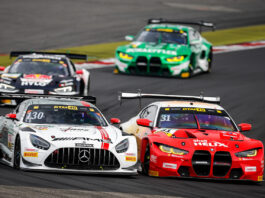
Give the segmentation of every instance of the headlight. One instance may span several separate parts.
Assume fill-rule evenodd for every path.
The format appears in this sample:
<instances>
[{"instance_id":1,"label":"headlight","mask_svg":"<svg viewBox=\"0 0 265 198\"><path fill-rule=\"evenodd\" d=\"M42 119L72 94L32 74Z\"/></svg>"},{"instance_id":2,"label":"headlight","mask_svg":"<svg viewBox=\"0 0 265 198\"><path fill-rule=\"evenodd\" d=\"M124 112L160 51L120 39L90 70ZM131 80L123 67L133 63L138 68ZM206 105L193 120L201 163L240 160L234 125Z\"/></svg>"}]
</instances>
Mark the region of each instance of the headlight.
<instances>
[{"instance_id":1,"label":"headlight","mask_svg":"<svg viewBox=\"0 0 265 198\"><path fill-rule=\"evenodd\" d=\"M64 93L73 91L73 87L71 86L66 86L68 87L63 87L54 89L55 92L60 93Z\"/></svg>"},{"instance_id":2,"label":"headlight","mask_svg":"<svg viewBox=\"0 0 265 198\"><path fill-rule=\"evenodd\" d=\"M0 89L10 90L14 90L16 88L13 86L1 83L0 84Z\"/></svg>"},{"instance_id":3,"label":"headlight","mask_svg":"<svg viewBox=\"0 0 265 198\"><path fill-rule=\"evenodd\" d=\"M237 157L255 157L257 154L257 150L259 149L251 149L253 150L242 151L244 152L239 152L235 154Z\"/></svg>"},{"instance_id":4,"label":"headlight","mask_svg":"<svg viewBox=\"0 0 265 198\"><path fill-rule=\"evenodd\" d=\"M180 155L184 155L188 154L188 151L180 149L173 147L168 146L166 145L162 145L162 143L159 147L159 149L163 152L173 154Z\"/></svg>"},{"instance_id":5,"label":"headlight","mask_svg":"<svg viewBox=\"0 0 265 198\"><path fill-rule=\"evenodd\" d=\"M125 53L119 52L119 56L121 59L128 60L132 60L133 58L133 56L131 56Z\"/></svg>"},{"instance_id":6,"label":"headlight","mask_svg":"<svg viewBox=\"0 0 265 198\"><path fill-rule=\"evenodd\" d=\"M35 135L31 134L30 136L30 140L33 146L40 149L47 150L49 149L50 145L47 141Z\"/></svg>"},{"instance_id":7,"label":"headlight","mask_svg":"<svg viewBox=\"0 0 265 198\"><path fill-rule=\"evenodd\" d=\"M175 57L167 58L166 61L171 62L178 62L183 61L185 57L183 56L177 56Z\"/></svg>"},{"instance_id":8,"label":"headlight","mask_svg":"<svg viewBox=\"0 0 265 198\"><path fill-rule=\"evenodd\" d=\"M115 148L117 153L122 153L127 151L129 146L129 140L127 139L122 140L118 145L117 144Z\"/></svg>"}]
</instances>

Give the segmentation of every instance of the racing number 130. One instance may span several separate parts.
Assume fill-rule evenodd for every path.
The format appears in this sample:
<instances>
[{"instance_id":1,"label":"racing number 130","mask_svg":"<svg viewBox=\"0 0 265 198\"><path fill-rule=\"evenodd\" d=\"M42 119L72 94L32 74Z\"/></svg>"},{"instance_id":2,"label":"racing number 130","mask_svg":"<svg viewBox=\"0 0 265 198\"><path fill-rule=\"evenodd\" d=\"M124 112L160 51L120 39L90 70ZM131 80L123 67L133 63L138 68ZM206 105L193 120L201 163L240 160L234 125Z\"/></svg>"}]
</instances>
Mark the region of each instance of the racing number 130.
<instances>
[{"instance_id":1,"label":"racing number 130","mask_svg":"<svg viewBox=\"0 0 265 198\"><path fill-rule=\"evenodd\" d=\"M42 112L30 112L30 113L27 118L28 119L34 119L32 120L37 119L42 119L44 117L44 113Z\"/></svg>"}]
</instances>

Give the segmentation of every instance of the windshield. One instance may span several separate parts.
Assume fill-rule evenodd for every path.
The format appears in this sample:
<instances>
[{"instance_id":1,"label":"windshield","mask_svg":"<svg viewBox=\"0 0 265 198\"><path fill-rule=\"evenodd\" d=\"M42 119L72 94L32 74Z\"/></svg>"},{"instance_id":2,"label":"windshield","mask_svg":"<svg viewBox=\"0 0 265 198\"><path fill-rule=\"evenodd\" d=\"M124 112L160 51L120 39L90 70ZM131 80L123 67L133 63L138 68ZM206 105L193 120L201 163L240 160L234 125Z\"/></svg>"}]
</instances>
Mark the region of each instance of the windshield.
<instances>
[{"instance_id":1,"label":"windshield","mask_svg":"<svg viewBox=\"0 0 265 198\"><path fill-rule=\"evenodd\" d=\"M143 42L163 43L167 43L180 44L186 45L187 43L187 35L185 32L181 31L176 31L168 29L161 29L163 30L157 29L147 29L142 32L139 35L136 39L136 41Z\"/></svg>"},{"instance_id":2,"label":"windshield","mask_svg":"<svg viewBox=\"0 0 265 198\"><path fill-rule=\"evenodd\" d=\"M31 74L35 74L54 75L61 75L66 76L68 75L68 71L66 62L62 60L42 58L35 59L31 58L23 58L19 59L10 67L9 73L16 73Z\"/></svg>"},{"instance_id":3,"label":"windshield","mask_svg":"<svg viewBox=\"0 0 265 198\"><path fill-rule=\"evenodd\" d=\"M107 124L104 119L102 114L95 108L91 107L78 106L56 105L31 105L27 110L25 115L24 118L24 122L28 123L41 124L56 124L79 125L84 125L103 126L107 126Z\"/></svg>"},{"instance_id":4,"label":"windshield","mask_svg":"<svg viewBox=\"0 0 265 198\"><path fill-rule=\"evenodd\" d=\"M200 108L161 108L157 124L159 128L175 128L196 129L219 130L232 131L236 131L236 128L233 123L231 119L224 110L220 110Z\"/></svg>"}]
</instances>

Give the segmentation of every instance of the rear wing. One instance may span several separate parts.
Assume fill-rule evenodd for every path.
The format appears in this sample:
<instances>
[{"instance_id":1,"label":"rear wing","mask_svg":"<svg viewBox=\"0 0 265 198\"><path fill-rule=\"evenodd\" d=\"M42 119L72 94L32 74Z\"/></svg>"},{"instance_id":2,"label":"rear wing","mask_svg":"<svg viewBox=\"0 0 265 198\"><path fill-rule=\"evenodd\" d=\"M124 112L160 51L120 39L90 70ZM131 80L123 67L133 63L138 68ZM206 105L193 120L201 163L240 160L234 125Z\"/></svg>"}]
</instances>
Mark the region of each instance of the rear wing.
<instances>
[{"instance_id":1,"label":"rear wing","mask_svg":"<svg viewBox=\"0 0 265 198\"><path fill-rule=\"evenodd\" d=\"M199 26L199 30L201 33L202 27L211 28L213 32L214 31L216 27L214 23L206 22L202 21L196 22L180 21L171 20L165 19L159 18L161 19L148 19L148 24L179 24L190 25L194 25Z\"/></svg>"},{"instance_id":2,"label":"rear wing","mask_svg":"<svg viewBox=\"0 0 265 198\"><path fill-rule=\"evenodd\" d=\"M36 54L43 55L54 55L65 56L69 58L69 59L73 59L86 60L87 62L88 58L87 55L81 54L64 53L54 52L49 52L33 51L12 51L10 54L10 58L19 56L20 55Z\"/></svg>"},{"instance_id":3,"label":"rear wing","mask_svg":"<svg viewBox=\"0 0 265 198\"><path fill-rule=\"evenodd\" d=\"M178 95L173 95L157 94L153 94L141 93L141 91L140 91L136 93L124 92L120 92L118 95L118 99L120 102L121 105L122 103L122 99L139 99L140 105L141 107L141 99L144 98L148 98L165 99L169 99L189 101L198 101L210 103L220 104L220 97L206 97L201 94L200 96L196 96Z\"/></svg>"},{"instance_id":4,"label":"rear wing","mask_svg":"<svg viewBox=\"0 0 265 198\"><path fill-rule=\"evenodd\" d=\"M0 93L0 98L1 104L3 100L12 100L16 101L16 106L25 100L30 99L65 99L63 100L71 99L80 100L94 104L96 104L96 97L92 96L74 96L56 95L50 95L26 94L12 94ZM11 104L13 107L14 105L15 104ZM5 103L4 106L6 106Z\"/></svg>"}]
</instances>

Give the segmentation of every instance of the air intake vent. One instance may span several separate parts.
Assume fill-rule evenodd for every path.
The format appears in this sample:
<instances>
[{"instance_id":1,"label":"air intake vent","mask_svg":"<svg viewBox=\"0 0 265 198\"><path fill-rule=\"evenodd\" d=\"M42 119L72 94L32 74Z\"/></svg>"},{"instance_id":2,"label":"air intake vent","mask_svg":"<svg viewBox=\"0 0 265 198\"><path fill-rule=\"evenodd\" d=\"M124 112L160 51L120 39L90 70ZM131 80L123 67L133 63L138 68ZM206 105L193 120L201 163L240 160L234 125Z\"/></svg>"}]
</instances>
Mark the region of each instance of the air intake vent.
<instances>
[{"instance_id":1,"label":"air intake vent","mask_svg":"<svg viewBox=\"0 0 265 198\"><path fill-rule=\"evenodd\" d=\"M226 175L230 169L230 168L232 164L232 160L231 156L229 152L219 151L217 152L216 152L214 156L213 169L213 175L215 176L222 177L226 176Z\"/></svg>"},{"instance_id":2,"label":"air intake vent","mask_svg":"<svg viewBox=\"0 0 265 198\"><path fill-rule=\"evenodd\" d=\"M143 73L147 72L147 66L148 62L146 57L140 56L139 56L136 61L136 65L140 73L141 72L145 72Z\"/></svg>"},{"instance_id":3,"label":"air intake vent","mask_svg":"<svg viewBox=\"0 0 265 198\"><path fill-rule=\"evenodd\" d=\"M193 168L195 172L198 176L208 176L210 172L211 164L211 154L207 151L202 150L198 150L196 151L195 151L192 158L192 162Z\"/></svg>"},{"instance_id":4,"label":"air intake vent","mask_svg":"<svg viewBox=\"0 0 265 198\"><path fill-rule=\"evenodd\" d=\"M45 165L48 167L55 168L74 169L91 170L114 170L119 169L120 165L117 159L112 152L108 151L109 150L86 148L60 148L51 153L45 161Z\"/></svg>"}]
</instances>

